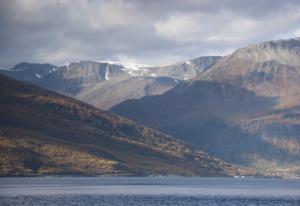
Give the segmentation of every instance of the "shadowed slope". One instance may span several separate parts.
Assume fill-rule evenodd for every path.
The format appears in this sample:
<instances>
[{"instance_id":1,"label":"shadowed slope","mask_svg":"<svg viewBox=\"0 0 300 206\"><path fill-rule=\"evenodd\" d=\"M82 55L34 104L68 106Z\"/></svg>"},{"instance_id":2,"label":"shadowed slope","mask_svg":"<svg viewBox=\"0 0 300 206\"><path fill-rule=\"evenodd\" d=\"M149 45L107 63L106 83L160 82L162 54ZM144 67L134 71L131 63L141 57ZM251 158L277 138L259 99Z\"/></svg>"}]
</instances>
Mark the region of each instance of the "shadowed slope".
<instances>
[{"instance_id":1,"label":"shadowed slope","mask_svg":"<svg viewBox=\"0 0 300 206\"><path fill-rule=\"evenodd\" d=\"M300 108L299 104L300 96L300 38L281 40L258 43L238 50L220 60L206 71L189 83L180 85L160 96L144 98L134 101L126 101L112 108L113 111L145 125L183 139L193 145L230 162L254 166L258 168L276 171L282 175L300 173Z\"/></svg>"},{"instance_id":2,"label":"shadowed slope","mask_svg":"<svg viewBox=\"0 0 300 206\"><path fill-rule=\"evenodd\" d=\"M196 175L231 175L239 173L246 174L253 174L253 170L245 169L230 165L223 161L209 156L202 151L194 151L185 144L157 131L143 127L131 121L98 109L76 100L24 83L16 81L2 75L0 75L0 149L1 153L0 164L1 175L24 175L47 174L84 174L88 175L96 174L136 175L159 174Z\"/></svg>"}]
</instances>

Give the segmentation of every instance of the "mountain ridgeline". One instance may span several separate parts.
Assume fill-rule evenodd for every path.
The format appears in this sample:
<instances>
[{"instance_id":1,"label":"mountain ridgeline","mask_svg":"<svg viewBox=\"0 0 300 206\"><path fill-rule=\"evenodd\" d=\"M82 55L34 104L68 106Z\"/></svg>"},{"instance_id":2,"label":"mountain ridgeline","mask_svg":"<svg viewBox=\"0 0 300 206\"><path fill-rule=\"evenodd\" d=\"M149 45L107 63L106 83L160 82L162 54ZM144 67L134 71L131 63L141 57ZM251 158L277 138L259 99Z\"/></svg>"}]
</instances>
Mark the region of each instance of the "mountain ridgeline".
<instances>
[{"instance_id":1,"label":"mountain ridgeline","mask_svg":"<svg viewBox=\"0 0 300 206\"><path fill-rule=\"evenodd\" d=\"M0 70L0 73L21 81L25 81L49 90L70 96L102 109L107 109L119 103L128 99L135 99L150 95L161 94L174 87L183 80L193 78L206 70L221 58L217 56L208 56L206 57L201 57L172 65L157 67L153 67L142 65L130 64L124 65L119 63L115 63L86 61L71 63L67 66L58 66L47 64L43 64L21 63L17 65L9 70Z\"/></svg>"},{"instance_id":2,"label":"mountain ridgeline","mask_svg":"<svg viewBox=\"0 0 300 206\"><path fill-rule=\"evenodd\" d=\"M253 175L257 174L255 170L231 165L200 150L194 150L186 144L167 135L154 130L141 126L136 123L68 97L33 86L27 83L16 81L0 74L0 149L1 153L0 164L0 176L26 176L52 174L113 175L193 175L210 176Z\"/></svg>"},{"instance_id":3,"label":"mountain ridgeline","mask_svg":"<svg viewBox=\"0 0 300 206\"><path fill-rule=\"evenodd\" d=\"M181 84L161 95L145 97L137 100L128 100L114 107L110 110L147 126L172 135L189 143L211 154L237 164L252 166L264 170L274 171L281 175L300 174L300 38L263 42L239 49L229 55L222 58L206 71L189 81Z\"/></svg>"},{"instance_id":4,"label":"mountain ridgeline","mask_svg":"<svg viewBox=\"0 0 300 206\"><path fill-rule=\"evenodd\" d=\"M1 73L16 79L34 84L41 87L70 96L99 108L105 109L134 121L147 127L157 130L145 129L156 135L170 137L163 134L168 134L193 146L192 148L176 140L171 140L189 149L189 155L183 155L185 150L176 150L176 157L180 156L178 164L171 158L157 158L157 164L162 166L152 168L150 163L146 166L141 163L144 157L150 158L150 153L142 157L136 156L139 150L132 149L130 144L125 152L132 155L122 157L111 151L116 151L114 147L109 144L102 148L110 148L103 157L116 162L117 168L125 168L119 172L130 171L129 174L140 172L144 174L148 170L152 173L173 173L207 175L211 171L200 169L202 165L194 162L199 157L194 157L198 150L207 152L206 161L214 160L222 162L222 174L228 174L229 168L232 174L238 171L237 167L226 164L218 159L248 167L254 167L265 174L276 174L280 176L300 176L300 38L283 40L266 41L238 49L231 54L223 57L215 56L201 57L174 64L162 66L128 65L117 63L83 61L60 67L48 64L36 64L22 63L9 70L0 70ZM153 149L158 147L160 151L166 151L160 144L150 145L131 139L134 133L126 133L132 131L132 125L139 128L144 128L126 119L130 125L114 132L125 132L126 138L120 138L120 133L107 135L107 140L111 136L117 137L112 141L122 141ZM78 134L90 134L97 139L94 133L99 128L85 122L83 127L76 128L92 129ZM88 106L91 110L91 114L96 111L124 121L124 119ZM136 166L133 159L140 160L141 167ZM172 169L164 170L165 162ZM244 168L239 170L249 174L249 170ZM65 124L62 133L68 131ZM214 162L212 167L217 168L218 163ZM144 138L144 134L139 134L139 138ZM219 174L215 169L211 174ZM13 122L15 117L7 118ZM127 168L139 168L133 171ZM218 160L208 155L217 156ZM59 112L51 110L50 114ZM56 128L63 127L57 123ZM121 145L116 142L112 145ZM174 168L169 165L175 164ZM172 154L167 150L168 155ZM89 147L86 151L91 151Z\"/></svg>"}]
</instances>

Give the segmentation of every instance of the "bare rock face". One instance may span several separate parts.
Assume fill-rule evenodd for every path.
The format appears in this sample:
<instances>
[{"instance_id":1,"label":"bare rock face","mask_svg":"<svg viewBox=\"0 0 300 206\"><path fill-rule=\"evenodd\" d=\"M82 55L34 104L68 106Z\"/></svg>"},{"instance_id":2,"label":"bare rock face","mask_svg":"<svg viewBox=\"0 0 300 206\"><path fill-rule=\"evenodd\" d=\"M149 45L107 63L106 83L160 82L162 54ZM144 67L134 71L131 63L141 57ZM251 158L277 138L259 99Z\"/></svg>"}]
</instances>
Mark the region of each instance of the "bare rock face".
<instances>
[{"instance_id":1,"label":"bare rock face","mask_svg":"<svg viewBox=\"0 0 300 206\"><path fill-rule=\"evenodd\" d=\"M127 78L129 76L124 72L122 71L122 67L118 65L113 65L106 63L102 63L86 61L83 61L78 63L72 63L67 66L64 66L56 72L50 74L41 79L37 85L41 86L48 89L72 96L79 94L84 89L92 87L97 84L102 83L111 79Z\"/></svg>"},{"instance_id":2,"label":"bare rock face","mask_svg":"<svg viewBox=\"0 0 300 206\"><path fill-rule=\"evenodd\" d=\"M67 80L72 79L76 80L81 83L86 84L92 84L107 80L111 79L109 78L114 78L125 75L126 74L122 71L123 67L122 66L105 63L94 62L88 61L82 61L78 63L72 63L70 64L62 70L62 77Z\"/></svg>"},{"instance_id":3,"label":"bare rock face","mask_svg":"<svg viewBox=\"0 0 300 206\"><path fill-rule=\"evenodd\" d=\"M263 170L270 170L275 171L282 175L300 174L300 70L300 38L272 41L255 44L238 50L218 61L206 71L190 82L176 87L159 96L127 101L115 106L111 110L145 125L173 135L186 141L197 147L228 161L240 164L254 166Z\"/></svg>"}]
</instances>

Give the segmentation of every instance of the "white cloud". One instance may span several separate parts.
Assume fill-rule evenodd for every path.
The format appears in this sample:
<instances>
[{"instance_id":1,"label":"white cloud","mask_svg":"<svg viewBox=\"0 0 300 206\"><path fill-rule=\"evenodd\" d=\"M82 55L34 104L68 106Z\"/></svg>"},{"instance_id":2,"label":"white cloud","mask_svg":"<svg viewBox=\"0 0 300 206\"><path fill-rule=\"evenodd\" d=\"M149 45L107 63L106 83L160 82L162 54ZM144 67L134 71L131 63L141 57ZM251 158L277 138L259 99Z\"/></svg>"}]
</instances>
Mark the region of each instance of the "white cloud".
<instances>
[{"instance_id":1,"label":"white cloud","mask_svg":"<svg viewBox=\"0 0 300 206\"><path fill-rule=\"evenodd\" d=\"M243 18L236 18L232 13L226 12L216 14L210 13L184 13L174 14L166 20L157 22L155 25L156 32L163 37L180 42L186 42L209 41L230 41L228 42L240 41L246 37L244 36L249 36L250 31L255 30L257 26L257 22L251 19L242 17Z\"/></svg>"},{"instance_id":2,"label":"white cloud","mask_svg":"<svg viewBox=\"0 0 300 206\"><path fill-rule=\"evenodd\" d=\"M275 14L267 18L263 17L262 19L254 16L251 17L247 16L243 16L238 13L228 11L224 11L217 13L205 13L201 12L189 13L179 13L173 14L165 20L162 20L155 23L155 29L158 35L171 40L182 43L190 43L212 42L231 43L235 44L247 42L260 36L271 36L268 38L272 38L275 35L281 32L285 32L291 26L300 22L300 11L299 9L288 15L281 13Z\"/></svg>"},{"instance_id":3,"label":"white cloud","mask_svg":"<svg viewBox=\"0 0 300 206\"><path fill-rule=\"evenodd\" d=\"M203 55L226 54L236 48L255 42L279 38L288 38L300 35L300 7L299 0L228 0L224 1L214 0L167 0L161 1L135 0L5 0L0 1L0 59L1 65L11 65L21 61L40 62L47 62L55 64L61 64L67 61L90 60L105 59L131 61L149 64L165 64Z\"/></svg>"},{"instance_id":4,"label":"white cloud","mask_svg":"<svg viewBox=\"0 0 300 206\"><path fill-rule=\"evenodd\" d=\"M73 23L80 22L90 27L90 29L103 30L109 29L117 27L124 27L135 22L135 5L129 1L119 0L112 0L110 1L73 1L71 4L71 8L72 12L70 13L71 19Z\"/></svg>"}]
</instances>

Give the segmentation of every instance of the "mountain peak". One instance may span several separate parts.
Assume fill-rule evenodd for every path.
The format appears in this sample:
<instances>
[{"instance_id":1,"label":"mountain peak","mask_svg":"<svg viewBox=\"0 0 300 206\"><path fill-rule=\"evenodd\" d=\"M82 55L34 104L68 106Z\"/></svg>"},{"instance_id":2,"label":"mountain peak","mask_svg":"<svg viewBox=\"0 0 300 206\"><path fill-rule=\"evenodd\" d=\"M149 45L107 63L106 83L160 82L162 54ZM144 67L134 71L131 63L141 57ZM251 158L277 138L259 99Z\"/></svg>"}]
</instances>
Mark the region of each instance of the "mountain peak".
<instances>
[{"instance_id":1,"label":"mountain peak","mask_svg":"<svg viewBox=\"0 0 300 206\"><path fill-rule=\"evenodd\" d=\"M261 62L265 61L274 60L278 61L279 63L286 64L300 65L300 39L298 36L297 38L289 39L284 39L268 41L258 43L249 45L249 46L237 50L231 55L238 58L247 59L256 61Z\"/></svg>"}]
</instances>

